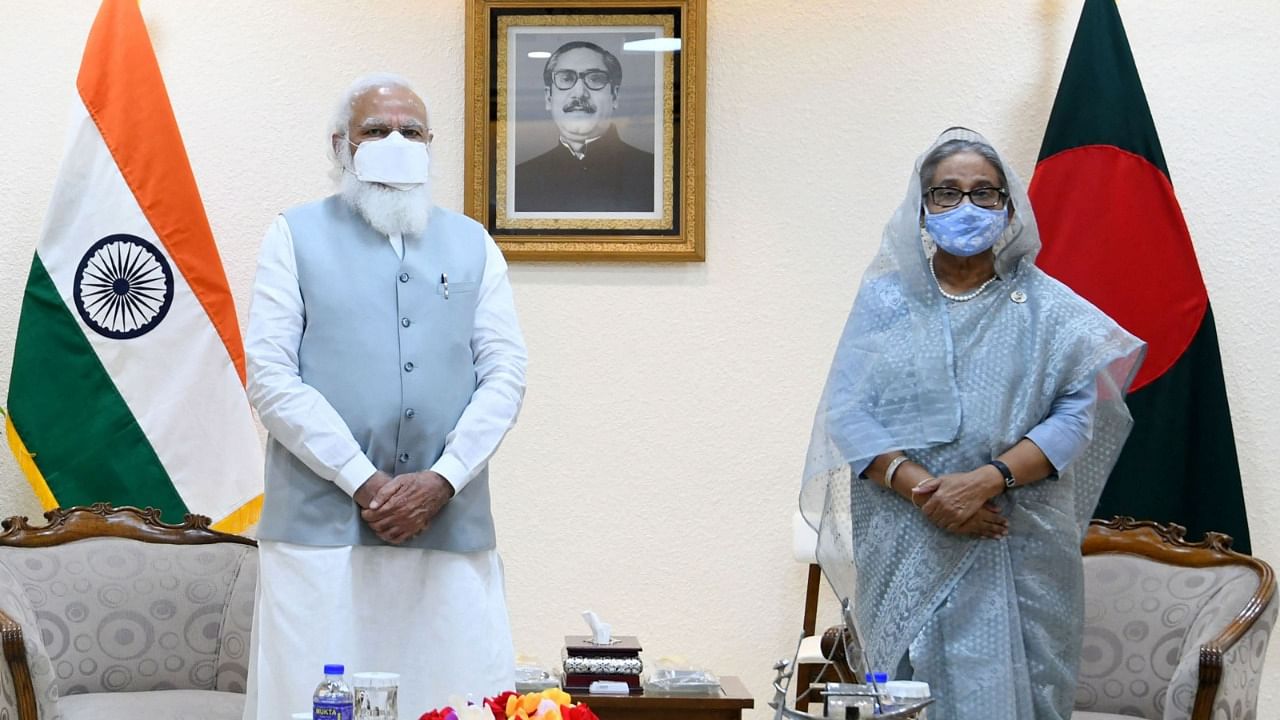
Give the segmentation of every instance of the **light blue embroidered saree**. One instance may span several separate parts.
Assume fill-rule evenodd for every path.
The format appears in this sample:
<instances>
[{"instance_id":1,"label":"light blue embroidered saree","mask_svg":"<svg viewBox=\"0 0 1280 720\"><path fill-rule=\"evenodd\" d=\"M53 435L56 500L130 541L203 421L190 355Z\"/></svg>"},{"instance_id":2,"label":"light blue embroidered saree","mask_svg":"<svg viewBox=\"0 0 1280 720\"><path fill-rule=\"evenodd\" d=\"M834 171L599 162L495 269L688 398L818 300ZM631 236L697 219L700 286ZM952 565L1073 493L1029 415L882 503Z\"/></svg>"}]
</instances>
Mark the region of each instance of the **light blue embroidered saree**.
<instances>
[{"instance_id":1,"label":"light blue embroidered saree","mask_svg":"<svg viewBox=\"0 0 1280 720\"><path fill-rule=\"evenodd\" d=\"M1040 242L1024 187L1003 162L1015 214L996 250L997 280L974 300L954 303L943 298L926 264L933 247L920 233L921 187L918 159L904 203L887 226L879 255L866 273L835 356L815 422L801 495L801 511L819 531L818 559L838 596L852 600L857 629L874 669L929 682L937 703L930 711L931 720L1064 720L1070 716L1078 662L1083 599L1080 543L1103 486L1132 424L1123 399L1145 347L1096 308L1033 266ZM970 471L1009 449L1046 417L1055 398L1075 392L1093 383L1097 391L1091 442L1059 476L1012 490L996 500L1009 522L1009 536L1001 540L979 539L939 530L908 502L883 486L851 477L850 469L888 451L903 450L936 475ZM936 144L958 137L986 142L970 131L955 129L941 135Z\"/></svg>"}]
</instances>

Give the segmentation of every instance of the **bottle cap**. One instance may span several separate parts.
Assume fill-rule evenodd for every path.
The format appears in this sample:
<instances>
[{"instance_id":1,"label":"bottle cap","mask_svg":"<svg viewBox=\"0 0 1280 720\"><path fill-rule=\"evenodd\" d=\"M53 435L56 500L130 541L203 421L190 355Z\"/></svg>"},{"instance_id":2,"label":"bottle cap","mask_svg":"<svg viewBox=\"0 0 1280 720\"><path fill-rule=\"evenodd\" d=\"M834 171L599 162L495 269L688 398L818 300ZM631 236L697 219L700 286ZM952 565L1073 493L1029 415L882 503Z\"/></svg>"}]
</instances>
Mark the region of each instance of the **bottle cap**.
<instances>
[{"instance_id":1,"label":"bottle cap","mask_svg":"<svg viewBox=\"0 0 1280 720\"><path fill-rule=\"evenodd\" d=\"M324 675L343 675L345 670L344 665L340 664L326 664L324 667Z\"/></svg>"}]
</instances>

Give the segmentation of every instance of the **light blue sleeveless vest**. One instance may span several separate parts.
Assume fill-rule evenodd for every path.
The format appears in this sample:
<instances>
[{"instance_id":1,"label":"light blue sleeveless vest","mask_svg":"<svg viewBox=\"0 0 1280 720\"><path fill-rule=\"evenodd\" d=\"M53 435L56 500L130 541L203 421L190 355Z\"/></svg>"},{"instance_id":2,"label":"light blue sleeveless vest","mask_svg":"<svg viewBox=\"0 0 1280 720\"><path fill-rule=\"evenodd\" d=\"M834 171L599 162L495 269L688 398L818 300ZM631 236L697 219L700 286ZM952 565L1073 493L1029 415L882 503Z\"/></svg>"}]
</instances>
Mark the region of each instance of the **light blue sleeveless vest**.
<instances>
[{"instance_id":1,"label":"light blue sleeveless vest","mask_svg":"<svg viewBox=\"0 0 1280 720\"><path fill-rule=\"evenodd\" d=\"M404 238L404 259L398 258L387 237L374 230L337 195L284 212L293 238L299 285L305 309L305 327L298 356L302 381L318 390L343 418L362 450L377 468L392 475L430 468L441 456L447 434L452 431L477 386L471 344L479 288L485 267L485 232L479 224L460 214L435 207L424 235ZM319 546L384 545L360 517L356 502L334 483L320 478L274 439L268 439L265 496L259 531L260 539ZM401 546L461 552L485 550L496 547L486 468L457 494L422 534Z\"/></svg>"}]
</instances>

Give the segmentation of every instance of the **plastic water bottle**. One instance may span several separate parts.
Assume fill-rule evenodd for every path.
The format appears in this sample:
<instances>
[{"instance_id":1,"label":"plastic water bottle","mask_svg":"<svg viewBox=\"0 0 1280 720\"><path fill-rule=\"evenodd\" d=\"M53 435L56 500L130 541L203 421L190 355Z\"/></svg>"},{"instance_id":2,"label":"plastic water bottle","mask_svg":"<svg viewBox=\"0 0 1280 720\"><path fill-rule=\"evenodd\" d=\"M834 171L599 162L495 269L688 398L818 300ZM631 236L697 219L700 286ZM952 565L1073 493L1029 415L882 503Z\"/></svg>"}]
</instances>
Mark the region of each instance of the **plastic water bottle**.
<instances>
[{"instance_id":1,"label":"plastic water bottle","mask_svg":"<svg viewBox=\"0 0 1280 720\"><path fill-rule=\"evenodd\" d=\"M886 688L889 678L887 673L879 672L872 673L868 672L866 675L866 682L874 687L877 696L876 702L882 712L891 709L893 705L893 699L888 693Z\"/></svg>"},{"instance_id":2,"label":"plastic water bottle","mask_svg":"<svg viewBox=\"0 0 1280 720\"><path fill-rule=\"evenodd\" d=\"M343 677L345 668L340 664L326 664L324 668L324 679L317 687L313 697L313 720L354 720L354 694L350 686L346 684Z\"/></svg>"}]
</instances>

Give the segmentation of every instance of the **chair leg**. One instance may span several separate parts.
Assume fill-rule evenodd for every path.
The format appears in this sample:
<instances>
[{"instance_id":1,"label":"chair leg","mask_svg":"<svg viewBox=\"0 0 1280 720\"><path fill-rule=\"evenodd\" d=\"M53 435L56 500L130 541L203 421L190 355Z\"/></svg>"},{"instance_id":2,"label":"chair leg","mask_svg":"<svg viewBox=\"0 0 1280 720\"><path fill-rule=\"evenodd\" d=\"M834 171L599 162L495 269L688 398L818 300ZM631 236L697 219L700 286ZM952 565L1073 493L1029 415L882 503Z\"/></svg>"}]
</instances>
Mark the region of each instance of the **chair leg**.
<instances>
[{"instance_id":1,"label":"chair leg","mask_svg":"<svg viewBox=\"0 0 1280 720\"><path fill-rule=\"evenodd\" d=\"M797 710L805 710L801 706L801 698L808 690L810 685L814 680L814 673L812 665L805 663L798 664L792 678L792 683L794 688L795 700L795 706Z\"/></svg>"},{"instance_id":2,"label":"chair leg","mask_svg":"<svg viewBox=\"0 0 1280 720\"><path fill-rule=\"evenodd\" d=\"M820 566L816 563L811 563L808 569L802 630L805 636L809 637L815 635L818 603L822 577ZM818 666L806 663L798 663L792 678L797 708L801 702L800 698L808 691L811 683L815 682L820 671Z\"/></svg>"},{"instance_id":3,"label":"chair leg","mask_svg":"<svg viewBox=\"0 0 1280 720\"><path fill-rule=\"evenodd\" d=\"M820 565L811 562L808 571L802 629L806 637L814 635L816 631L816 623L818 603L822 577Z\"/></svg>"}]
</instances>

